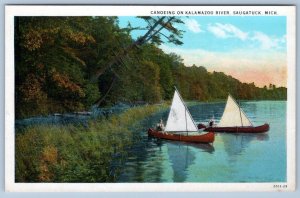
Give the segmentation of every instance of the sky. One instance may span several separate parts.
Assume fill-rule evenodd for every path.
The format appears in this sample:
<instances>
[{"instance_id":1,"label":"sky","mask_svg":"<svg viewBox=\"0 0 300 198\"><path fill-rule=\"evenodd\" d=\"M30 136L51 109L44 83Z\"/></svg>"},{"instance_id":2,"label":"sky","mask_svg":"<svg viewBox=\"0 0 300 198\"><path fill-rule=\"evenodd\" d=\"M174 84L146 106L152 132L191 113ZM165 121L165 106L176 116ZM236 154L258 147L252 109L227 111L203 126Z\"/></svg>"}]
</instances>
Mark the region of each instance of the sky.
<instances>
[{"instance_id":1,"label":"sky","mask_svg":"<svg viewBox=\"0 0 300 198\"><path fill-rule=\"evenodd\" d=\"M181 17L185 24L176 25L177 28L185 31L182 39L183 45L179 46L169 43L165 43L159 46L164 52L169 53L173 52L181 56L186 66L191 66L194 64L198 66L204 66L210 72L216 71L223 72L236 78L242 82L250 83L254 82L256 86L262 87L265 85L274 84L278 87L287 85L286 24L286 17L282 16L194 16L190 17ZM129 20L132 27L145 27L146 23L141 19L133 17L119 17L119 23L120 27L126 27ZM139 30L131 33L133 38L143 35L144 31Z\"/></svg>"}]
</instances>

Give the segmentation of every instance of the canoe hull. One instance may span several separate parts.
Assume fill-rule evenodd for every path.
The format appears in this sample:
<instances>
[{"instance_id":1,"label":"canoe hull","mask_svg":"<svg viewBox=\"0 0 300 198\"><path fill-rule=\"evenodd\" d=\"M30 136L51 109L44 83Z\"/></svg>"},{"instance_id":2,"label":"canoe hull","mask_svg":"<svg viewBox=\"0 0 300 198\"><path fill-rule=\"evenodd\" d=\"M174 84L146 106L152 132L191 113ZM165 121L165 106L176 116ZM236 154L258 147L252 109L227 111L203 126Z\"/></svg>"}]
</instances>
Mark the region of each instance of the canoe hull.
<instances>
[{"instance_id":1,"label":"canoe hull","mask_svg":"<svg viewBox=\"0 0 300 198\"><path fill-rule=\"evenodd\" d=\"M269 124L265 124L260 126L254 127L209 127L205 128L205 131L219 132L236 133L263 133L268 131L269 129Z\"/></svg>"},{"instance_id":2,"label":"canoe hull","mask_svg":"<svg viewBox=\"0 0 300 198\"><path fill-rule=\"evenodd\" d=\"M174 134L163 132L161 132L151 128L149 128L148 131L148 135L154 137L158 138L163 139L171 140L188 142L199 143L210 143L214 142L215 136L213 132L209 132L205 134L199 135L191 135L189 136L181 134Z\"/></svg>"}]
</instances>

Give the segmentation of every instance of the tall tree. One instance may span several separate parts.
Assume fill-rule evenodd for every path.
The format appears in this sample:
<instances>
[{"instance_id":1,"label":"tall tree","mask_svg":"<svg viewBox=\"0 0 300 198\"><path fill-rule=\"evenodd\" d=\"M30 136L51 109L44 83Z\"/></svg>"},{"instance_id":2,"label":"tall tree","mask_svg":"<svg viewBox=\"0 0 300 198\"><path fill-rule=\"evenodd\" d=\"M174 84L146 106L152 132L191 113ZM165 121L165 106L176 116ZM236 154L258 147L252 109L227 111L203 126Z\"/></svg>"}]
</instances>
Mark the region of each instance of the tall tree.
<instances>
[{"instance_id":1,"label":"tall tree","mask_svg":"<svg viewBox=\"0 0 300 198\"><path fill-rule=\"evenodd\" d=\"M137 17L142 19L147 22L147 27L142 27L132 28L130 24L125 30L129 33L130 31L138 29L145 29L148 31L144 35L140 37L127 46L118 50L114 57L113 57L107 62L100 67L96 72L92 79L94 81L100 77L103 73L114 66L119 66L123 60L133 49L138 48L148 42L155 44L159 44L163 43L165 39L168 42L176 44L174 45L179 45L184 44L180 40L183 34L183 31L178 29L173 26L179 23L183 23L182 19L172 16L161 16L156 17L144 16L141 17ZM114 79L109 87L112 87L115 82ZM104 100L104 98L98 100L97 104ZM109 88L104 97L106 97L110 89ZM163 30L166 30L167 33L163 33ZM117 75L115 72L115 78ZM164 37L163 39L160 37Z\"/></svg>"},{"instance_id":2,"label":"tall tree","mask_svg":"<svg viewBox=\"0 0 300 198\"><path fill-rule=\"evenodd\" d=\"M102 67L98 69L94 77L94 79L96 79L101 75L109 68L113 66L115 64L121 61L121 59L127 55L129 51L130 51L134 48L141 46L149 41L156 44L160 44L164 41L161 38L162 35L168 42L173 43L177 45L181 45L183 44L180 40L180 38L182 38L183 31L178 29L174 27L174 25L179 23L183 23L183 21L176 17L172 16L168 17L166 16L158 17L154 17L146 16L144 17L137 17L146 21L148 25L145 27L133 28L129 29L129 32L133 30L140 29L146 29L148 30L144 35L140 37L129 45L124 48L125 49L120 49L112 59ZM170 33L167 35L163 33L162 33L162 30L166 30Z\"/></svg>"},{"instance_id":3,"label":"tall tree","mask_svg":"<svg viewBox=\"0 0 300 198\"><path fill-rule=\"evenodd\" d=\"M85 79L83 71L87 64L79 56L80 52L90 43L96 42L90 34L90 30L84 25L89 23L90 17L15 17L15 23L16 34L15 37L15 53L16 73L15 77L16 83L16 102L18 107L20 105L24 108L20 109L16 108L16 116L22 116L23 112L20 111L36 110L36 114L46 113L49 111L66 111L78 109L82 109L83 105L82 101L86 98L86 90L90 91L91 87L87 86L88 80Z\"/></svg>"}]
</instances>

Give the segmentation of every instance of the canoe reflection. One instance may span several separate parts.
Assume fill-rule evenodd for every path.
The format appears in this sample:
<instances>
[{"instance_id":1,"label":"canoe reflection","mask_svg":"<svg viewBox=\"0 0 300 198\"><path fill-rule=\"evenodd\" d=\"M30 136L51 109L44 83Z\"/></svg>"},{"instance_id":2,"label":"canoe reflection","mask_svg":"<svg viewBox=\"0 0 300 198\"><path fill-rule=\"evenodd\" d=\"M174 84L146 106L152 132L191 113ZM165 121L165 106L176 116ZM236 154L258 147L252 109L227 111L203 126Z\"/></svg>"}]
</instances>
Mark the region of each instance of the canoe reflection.
<instances>
[{"instance_id":1,"label":"canoe reflection","mask_svg":"<svg viewBox=\"0 0 300 198\"><path fill-rule=\"evenodd\" d=\"M193 147L200 150L202 152L213 153L215 150L213 145L212 144L200 143L191 143L187 142L173 141L158 139L150 137L148 138L150 139L154 139L152 140L156 141L156 145L160 147L164 144L168 144L167 145L171 144L179 146L186 146Z\"/></svg>"},{"instance_id":2,"label":"canoe reflection","mask_svg":"<svg viewBox=\"0 0 300 198\"><path fill-rule=\"evenodd\" d=\"M249 134L239 133L233 134L227 133L218 134L220 137L221 135L220 140L223 142L225 151L228 155L229 157L229 161L235 162L238 155L242 155L245 150L253 143L256 141L267 141L269 140L269 136L266 132L266 134Z\"/></svg>"},{"instance_id":3,"label":"canoe reflection","mask_svg":"<svg viewBox=\"0 0 300 198\"><path fill-rule=\"evenodd\" d=\"M172 166L173 172L173 178L172 178L174 182L182 182L186 181L188 172L188 168L192 165L193 165L196 158L196 151L206 152L211 154L214 152L214 148L212 145L208 144L202 144L188 143L173 141L160 140L156 143L161 146L164 144L167 148L168 152L168 156Z\"/></svg>"}]
</instances>

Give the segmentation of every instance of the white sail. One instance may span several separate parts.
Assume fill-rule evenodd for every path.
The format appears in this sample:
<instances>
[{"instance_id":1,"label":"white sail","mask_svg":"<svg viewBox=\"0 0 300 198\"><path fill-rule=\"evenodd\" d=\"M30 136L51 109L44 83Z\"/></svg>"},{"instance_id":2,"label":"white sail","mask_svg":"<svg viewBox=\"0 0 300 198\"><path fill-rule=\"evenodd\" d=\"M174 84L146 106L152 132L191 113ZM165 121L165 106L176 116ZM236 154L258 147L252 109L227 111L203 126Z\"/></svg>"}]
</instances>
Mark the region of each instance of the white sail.
<instances>
[{"instance_id":1,"label":"white sail","mask_svg":"<svg viewBox=\"0 0 300 198\"><path fill-rule=\"evenodd\" d=\"M220 127L232 127L239 126L237 127L244 126L252 126L252 124L244 112L239 106L233 98L229 94L227 101L223 114L219 123L217 126Z\"/></svg>"},{"instance_id":2,"label":"white sail","mask_svg":"<svg viewBox=\"0 0 300 198\"><path fill-rule=\"evenodd\" d=\"M194 132L198 130L196 126L190 113L184 103L180 95L176 89L175 91L171 107L166 125L165 131L172 132L178 132L187 131Z\"/></svg>"}]
</instances>

